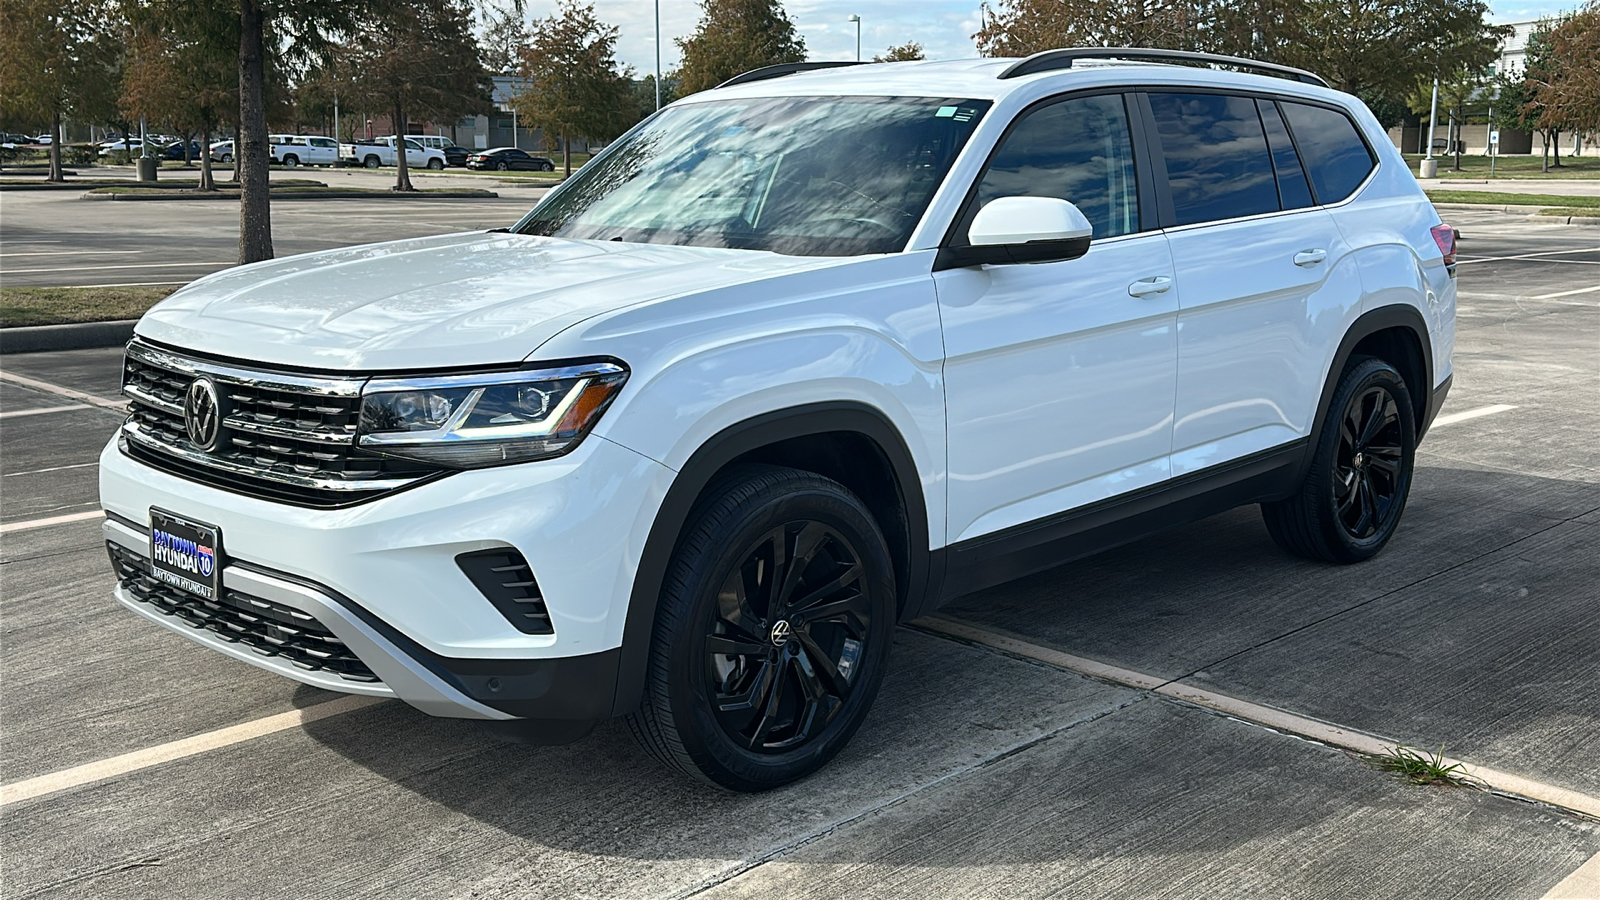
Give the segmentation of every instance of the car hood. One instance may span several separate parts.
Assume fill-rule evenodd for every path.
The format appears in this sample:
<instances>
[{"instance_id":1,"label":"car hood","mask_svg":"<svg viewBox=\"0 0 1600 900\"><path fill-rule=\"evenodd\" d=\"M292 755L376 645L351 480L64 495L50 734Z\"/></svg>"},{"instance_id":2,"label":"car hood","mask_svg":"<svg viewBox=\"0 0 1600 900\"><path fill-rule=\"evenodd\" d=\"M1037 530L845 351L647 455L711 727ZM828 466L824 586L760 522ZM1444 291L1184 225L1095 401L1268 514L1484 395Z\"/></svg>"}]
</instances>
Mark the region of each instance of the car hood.
<instances>
[{"instance_id":1,"label":"car hood","mask_svg":"<svg viewBox=\"0 0 1600 900\"><path fill-rule=\"evenodd\" d=\"M520 363L561 330L593 316L632 305L840 263L839 259L788 257L770 253L723 249L571 240L503 233L474 232L344 248L236 267L199 279L155 306L137 323L136 334L174 347L261 363L326 370L386 371Z\"/></svg>"}]
</instances>

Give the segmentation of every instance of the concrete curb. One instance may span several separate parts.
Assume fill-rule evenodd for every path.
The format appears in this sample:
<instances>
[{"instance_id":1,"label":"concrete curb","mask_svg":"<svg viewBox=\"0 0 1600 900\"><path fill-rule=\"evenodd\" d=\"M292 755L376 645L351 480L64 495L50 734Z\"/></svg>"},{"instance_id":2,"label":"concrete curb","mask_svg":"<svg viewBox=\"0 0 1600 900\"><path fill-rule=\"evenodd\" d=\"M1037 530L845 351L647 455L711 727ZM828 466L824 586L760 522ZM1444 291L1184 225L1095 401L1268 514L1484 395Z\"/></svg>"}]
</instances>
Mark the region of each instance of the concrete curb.
<instances>
[{"instance_id":1,"label":"concrete curb","mask_svg":"<svg viewBox=\"0 0 1600 900\"><path fill-rule=\"evenodd\" d=\"M137 320L119 320L117 321L22 327L0 329L0 353L9 354L50 351L118 347L131 340Z\"/></svg>"},{"instance_id":2,"label":"concrete curb","mask_svg":"<svg viewBox=\"0 0 1600 900\"><path fill-rule=\"evenodd\" d=\"M1560 224L1584 226L1600 226L1600 216L1550 216L1534 215L1529 217L1531 220L1553 224Z\"/></svg>"},{"instance_id":3,"label":"concrete curb","mask_svg":"<svg viewBox=\"0 0 1600 900\"><path fill-rule=\"evenodd\" d=\"M289 192L270 192L271 202L290 200L365 199L491 199L500 197L493 191L407 192L377 191L373 192L330 190L325 192L311 193ZM239 200L238 192L212 192L144 194L99 194L90 192L82 195L79 199L101 201L200 201Z\"/></svg>"}]
</instances>

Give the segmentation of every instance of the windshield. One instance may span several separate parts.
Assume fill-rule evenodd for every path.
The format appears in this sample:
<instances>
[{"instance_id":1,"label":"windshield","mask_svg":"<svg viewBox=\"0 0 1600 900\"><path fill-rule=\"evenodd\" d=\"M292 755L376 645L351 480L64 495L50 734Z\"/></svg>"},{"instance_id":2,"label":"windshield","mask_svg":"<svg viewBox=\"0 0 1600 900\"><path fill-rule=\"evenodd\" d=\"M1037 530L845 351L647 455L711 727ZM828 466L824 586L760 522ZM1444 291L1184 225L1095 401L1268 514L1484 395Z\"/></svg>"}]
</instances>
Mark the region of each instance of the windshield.
<instances>
[{"instance_id":1,"label":"windshield","mask_svg":"<svg viewBox=\"0 0 1600 900\"><path fill-rule=\"evenodd\" d=\"M576 238L766 250L792 255L854 255L900 251L954 160L989 106L989 101L926 98L766 98L698 103L665 109L549 195L517 226L520 233Z\"/></svg>"}]
</instances>

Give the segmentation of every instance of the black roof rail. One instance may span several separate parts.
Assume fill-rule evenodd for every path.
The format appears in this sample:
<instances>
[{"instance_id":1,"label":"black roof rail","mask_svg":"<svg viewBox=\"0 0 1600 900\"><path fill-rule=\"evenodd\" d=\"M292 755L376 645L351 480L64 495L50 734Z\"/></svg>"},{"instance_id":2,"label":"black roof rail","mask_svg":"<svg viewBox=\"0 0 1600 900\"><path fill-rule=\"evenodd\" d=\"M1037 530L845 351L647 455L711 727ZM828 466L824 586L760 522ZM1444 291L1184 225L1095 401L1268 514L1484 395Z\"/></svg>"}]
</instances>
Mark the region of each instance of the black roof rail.
<instances>
[{"instance_id":1,"label":"black roof rail","mask_svg":"<svg viewBox=\"0 0 1600 900\"><path fill-rule=\"evenodd\" d=\"M1087 47L1049 50L1034 54L1011 65L999 75L999 79L1008 79L1041 72L1072 68L1074 61L1097 59L1175 63L1203 63L1259 72L1324 87L1331 87L1325 80L1311 72L1287 66L1243 58L1209 53L1162 49Z\"/></svg>"},{"instance_id":2,"label":"black roof rail","mask_svg":"<svg viewBox=\"0 0 1600 900\"><path fill-rule=\"evenodd\" d=\"M816 61L779 64L755 69L740 74L718 85L719 88L755 82L802 72L865 64L857 61Z\"/></svg>"}]
</instances>

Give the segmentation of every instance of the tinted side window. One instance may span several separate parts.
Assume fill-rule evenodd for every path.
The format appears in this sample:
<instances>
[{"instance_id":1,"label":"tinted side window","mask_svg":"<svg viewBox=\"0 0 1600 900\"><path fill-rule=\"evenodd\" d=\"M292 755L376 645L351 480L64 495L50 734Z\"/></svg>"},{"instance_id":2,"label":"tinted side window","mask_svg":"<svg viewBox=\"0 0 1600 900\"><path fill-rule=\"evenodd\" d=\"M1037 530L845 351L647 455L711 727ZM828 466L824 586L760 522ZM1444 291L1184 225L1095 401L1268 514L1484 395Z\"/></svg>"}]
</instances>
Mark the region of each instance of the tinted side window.
<instances>
[{"instance_id":1,"label":"tinted side window","mask_svg":"<svg viewBox=\"0 0 1600 900\"><path fill-rule=\"evenodd\" d=\"M1286 210L1304 208L1315 204L1301 163L1275 103L1269 100L1256 100L1268 140L1276 175L1281 207Z\"/></svg>"},{"instance_id":2,"label":"tinted side window","mask_svg":"<svg viewBox=\"0 0 1600 900\"><path fill-rule=\"evenodd\" d=\"M1167 176L1179 225L1239 217L1279 210L1279 202L1272 164L1259 115L1253 99L1210 94L1151 94L1149 98L1166 163Z\"/></svg>"},{"instance_id":3,"label":"tinted side window","mask_svg":"<svg viewBox=\"0 0 1600 900\"><path fill-rule=\"evenodd\" d=\"M1102 95L1065 100L1030 112L1013 129L994 156L978 188L979 207L1000 197L1035 196L1063 199L1075 204L1092 224L1094 238L1104 238L1138 231L1138 208L1133 153L1124 101L1121 95Z\"/></svg>"},{"instance_id":4,"label":"tinted side window","mask_svg":"<svg viewBox=\"0 0 1600 900\"><path fill-rule=\"evenodd\" d=\"M1349 196L1371 172L1374 162L1366 144L1361 138L1353 122L1345 114L1326 108L1286 102L1281 104L1299 151L1309 172L1319 202L1326 204L1340 201Z\"/></svg>"}]
</instances>

